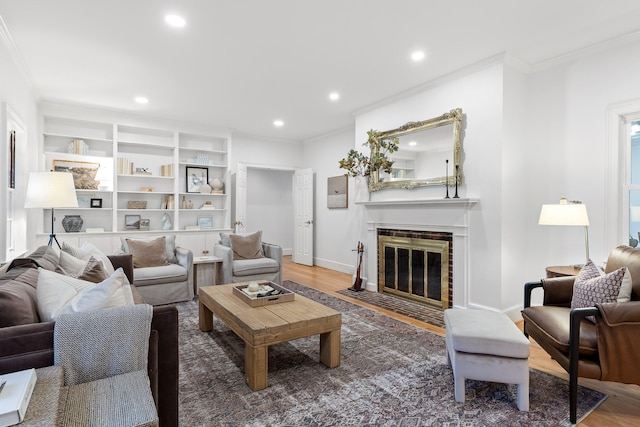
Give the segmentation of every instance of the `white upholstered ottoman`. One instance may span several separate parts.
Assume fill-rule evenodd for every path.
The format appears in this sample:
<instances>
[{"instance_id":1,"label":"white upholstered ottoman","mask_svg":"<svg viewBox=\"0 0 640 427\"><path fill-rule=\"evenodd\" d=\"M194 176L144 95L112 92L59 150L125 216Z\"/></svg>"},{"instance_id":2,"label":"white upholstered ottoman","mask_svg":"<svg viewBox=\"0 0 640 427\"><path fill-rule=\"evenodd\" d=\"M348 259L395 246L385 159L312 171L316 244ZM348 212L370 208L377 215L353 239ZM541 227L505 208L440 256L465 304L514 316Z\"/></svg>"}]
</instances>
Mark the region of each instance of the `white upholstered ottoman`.
<instances>
[{"instance_id":1,"label":"white upholstered ottoman","mask_svg":"<svg viewBox=\"0 0 640 427\"><path fill-rule=\"evenodd\" d=\"M465 402L465 380L469 379L513 384L517 384L517 406L520 411L529 411L529 373L528 360L530 349L528 340L518 328L505 314L486 310L446 309L444 315L446 330L446 346L448 362L453 367L455 398L458 402Z\"/></svg>"}]
</instances>

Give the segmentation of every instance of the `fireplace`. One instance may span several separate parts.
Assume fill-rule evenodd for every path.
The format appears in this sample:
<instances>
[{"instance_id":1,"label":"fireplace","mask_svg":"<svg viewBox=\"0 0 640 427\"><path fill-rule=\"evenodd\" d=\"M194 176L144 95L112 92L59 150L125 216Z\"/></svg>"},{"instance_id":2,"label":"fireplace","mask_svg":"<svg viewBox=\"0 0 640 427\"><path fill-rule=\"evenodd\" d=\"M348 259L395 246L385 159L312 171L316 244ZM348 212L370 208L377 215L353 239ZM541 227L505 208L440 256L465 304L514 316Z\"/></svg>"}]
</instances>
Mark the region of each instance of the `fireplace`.
<instances>
[{"instance_id":1,"label":"fireplace","mask_svg":"<svg viewBox=\"0 0 640 427\"><path fill-rule=\"evenodd\" d=\"M443 310L451 307L453 299L453 255L453 234L448 232L405 230L377 228L378 249L378 291L407 299Z\"/></svg>"}]
</instances>

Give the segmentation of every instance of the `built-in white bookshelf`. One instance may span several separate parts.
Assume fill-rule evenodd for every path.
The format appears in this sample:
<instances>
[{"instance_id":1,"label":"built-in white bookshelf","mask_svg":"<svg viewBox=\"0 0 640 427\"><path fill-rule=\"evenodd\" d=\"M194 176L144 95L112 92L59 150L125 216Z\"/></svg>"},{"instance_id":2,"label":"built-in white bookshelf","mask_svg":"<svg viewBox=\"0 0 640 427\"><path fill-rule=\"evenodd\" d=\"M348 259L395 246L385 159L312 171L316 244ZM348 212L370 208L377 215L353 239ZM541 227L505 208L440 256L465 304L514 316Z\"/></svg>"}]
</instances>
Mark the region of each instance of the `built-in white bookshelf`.
<instances>
[{"instance_id":1,"label":"built-in white bookshelf","mask_svg":"<svg viewBox=\"0 0 640 427\"><path fill-rule=\"evenodd\" d=\"M57 236L71 237L113 234L206 233L230 230L230 199L227 195L230 137L226 135L209 135L202 133L142 126L105 121L80 119L43 114L43 147L41 170L68 170L87 179L75 179L79 208L55 209ZM80 215L84 223L81 231L65 233L60 223L65 215ZM51 210L43 210L41 233L48 233L51 221ZM221 182L225 186L215 193L207 192L210 181L215 188ZM197 179L192 179L188 174L197 173Z\"/></svg>"}]
</instances>

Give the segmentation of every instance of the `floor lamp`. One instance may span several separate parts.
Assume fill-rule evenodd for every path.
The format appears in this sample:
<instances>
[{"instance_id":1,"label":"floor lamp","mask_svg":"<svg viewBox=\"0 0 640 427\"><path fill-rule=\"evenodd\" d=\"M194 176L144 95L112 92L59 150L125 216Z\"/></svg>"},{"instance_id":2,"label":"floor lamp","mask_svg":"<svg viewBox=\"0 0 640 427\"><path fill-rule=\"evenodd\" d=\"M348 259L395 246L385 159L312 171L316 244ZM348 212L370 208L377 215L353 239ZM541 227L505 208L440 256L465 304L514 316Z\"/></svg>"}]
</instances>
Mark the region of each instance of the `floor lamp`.
<instances>
[{"instance_id":1,"label":"floor lamp","mask_svg":"<svg viewBox=\"0 0 640 427\"><path fill-rule=\"evenodd\" d=\"M582 226L585 226L585 239L586 263L589 259L589 244L588 231L589 221L586 206L579 201L569 201L563 196L558 204L548 204L542 205L539 220L540 225Z\"/></svg>"},{"instance_id":2,"label":"floor lamp","mask_svg":"<svg viewBox=\"0 0 640 427\"><path fill-rule=\"evenodd\" d=\"M67 172L31 172L29 176L25 201L25 208L38 208L51 209L51 232L49 238L49 247L55 241L59 248L61 248L54 231L54 208L69 208L78 207L73 175Z\"/></svg>"}]
</instances>

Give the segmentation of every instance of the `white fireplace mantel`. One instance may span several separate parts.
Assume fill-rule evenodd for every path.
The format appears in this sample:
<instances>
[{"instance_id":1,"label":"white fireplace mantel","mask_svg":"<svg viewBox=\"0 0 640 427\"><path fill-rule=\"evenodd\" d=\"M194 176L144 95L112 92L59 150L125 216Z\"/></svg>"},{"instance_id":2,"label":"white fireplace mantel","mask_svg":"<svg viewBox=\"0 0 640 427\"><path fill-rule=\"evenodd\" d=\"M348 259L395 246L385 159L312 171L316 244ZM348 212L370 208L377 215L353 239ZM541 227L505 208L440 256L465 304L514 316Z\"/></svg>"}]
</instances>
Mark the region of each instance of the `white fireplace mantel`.
<instances>
[{"instance_id":1,"label":"white fireplace mantel","mask_svg":"<svg viewBox=\"0 0 640 427\"><path fill-rule=\"evenodd\" d=\"M403 200L394 200L372 201L356 202L356 204L361 204L365 206L369 209L382 208L401 208L413 206L418 206L449 207L453 208L457 207L465 209L469 209L474 205L479 202L479 199L461 198L451 198L449 199L425 199Z\"/></svg>"},{"instance_id":2,"label":"white fireplace mantel","mask_svg":"<svg viewBox=\"0 0 640 427\"><path fill-rule=\"evenodd\" d=\"M453 234L453 306L467 307L469 300L469 257L470 211L481 200L468 198L449 199L424 199L365 201L356 203L365 207L367 220L367 247L373 249L368 251L367 258L368 271L367 290L377 291L377 229L384 228L440 232L448 232Z\"/></svg>"}]
</instances>

